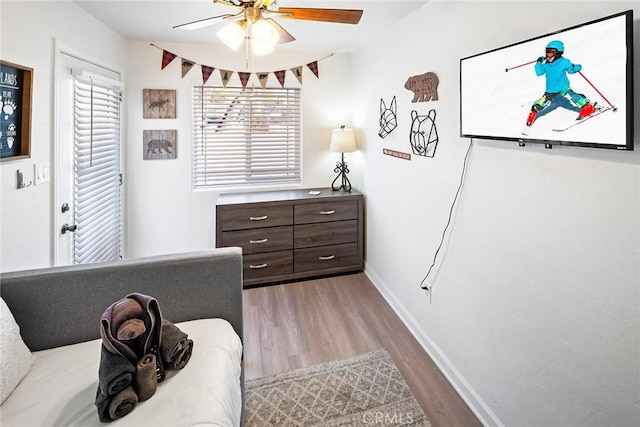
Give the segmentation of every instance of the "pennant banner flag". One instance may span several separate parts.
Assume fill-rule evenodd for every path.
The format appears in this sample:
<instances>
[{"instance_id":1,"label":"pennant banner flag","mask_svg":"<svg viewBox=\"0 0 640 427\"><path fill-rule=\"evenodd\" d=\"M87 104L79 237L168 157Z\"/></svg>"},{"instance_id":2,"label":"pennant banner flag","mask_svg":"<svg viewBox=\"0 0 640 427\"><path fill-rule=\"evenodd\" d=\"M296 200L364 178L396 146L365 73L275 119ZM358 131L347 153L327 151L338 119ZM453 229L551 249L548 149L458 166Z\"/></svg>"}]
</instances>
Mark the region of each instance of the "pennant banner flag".
<instances>
[{"instance_id":1,"label":"pennant banner flag","mask_svg":"<svg viewBox=\"0 0 640 427\"><path fill-rule=\"evenodd\" d=\"M226 87L233 73L233 71L226 70L220 69L220 73L222 82L223 83L223 87Z\"/></svg>"},{"instance_id":2,"label":"pennant banner flag","mask_svg":"<svg viewBox=\"0 0 640 427\"><path fill-rule=\"evenodd\" d=\"M207 81L215 69L216 68L204 65L201 65L202 79L203 77L203 84L206 84Z\"/></svg>"},{"instance_id":3,"label":"pennant banner flag","mask_svg":"<svg viewBox=\"0 0 640 427\"><path fill-rule=\"evenodd\" d=\"M247 84L251 74L247 72L238 72L239 78L240 78L243 89L246 89Z\"/></svg>"},{"instance_id":4,"label":"pennant banner flag","mask_svg":"<svg viewBox=\"0 0 640 427\"><path fill-rule=\"evenodd\" d=\"M307 64L308 68L312 71L317 78L319 78L319 73L317 61L313 61L313 62Z\"/></svg>"},{"instance_id":5,"label":"pennant banner flag","mask_svg":"<svg viewBox=\"0 0 640 427\"><path fill-rule=\"evenodd\" d=\"M282 88L284 88L285 78L286 70L275 71L274 73Z\"/></svg>"},{"instance_id":6,"label":"pennant banner flag","mask_svg":"<svg viewBox=\"0 0 640 427\"><path fill-rule=\"evenodd\" d=\"M216 68L211 66L203 65L181 57L181 70L183 79L195 65L200 65L203 83L206 84ZM248 72L219 69L222 83L225 88L235 72L237 72L243 88L246 89L252 73ZM273 73L283 89L285 84L286 70L280 70L269 72L256 72L255 75L263 89L266 89L269 74ZM150 45L162 50L162 62L161 69L163 70L178 56L151 43ZM318 61L325 59L333 55L332 53L324 58L307 63L306 65L313 73L319 79ZM302 84L303 72L303 66L297 66L290 69L300 84Z\"/></svg>"},{"instance_id":7,"label":"pennant banner flag","mask_svg":"<svg viewBox=\"0 0 640 427\"><path fill-rule=\"evenodd\" d=\"M162 66L161 69L163 69L178 56L172 53L165 50L163 50Z\"/></svg>"},{"instance_id":8,"label":"pennant banner flag","mask_svg":"<svg viewBox=\"0 0 640 427\"><path fill-rule=\"evenodd\" d=\"M298 80L301 85L302 83L302 66L297 66L299 67L292 68L291 70Z\"/></svg>"},{"instance_id":9,"label":"pennant banner flag","mask_svg":"<svg viewBox=\"0 0 640 427\"><path fill-rule=\"evenodd\" d=\"M190 71L195 64L195 62L182 58L182 78Z\"/></svg>"},{"instance_id":10,"label":"pennant banner flag","mask_svg":"<svg viewBox=\"0 0 640 427\"><path fill-rule=\"evenodd\" d=\"M268 78L268 73L264 72L260 73L256 73L256 75L260 83L262 88L265 89Z\"/></svg>"}]
</instances>

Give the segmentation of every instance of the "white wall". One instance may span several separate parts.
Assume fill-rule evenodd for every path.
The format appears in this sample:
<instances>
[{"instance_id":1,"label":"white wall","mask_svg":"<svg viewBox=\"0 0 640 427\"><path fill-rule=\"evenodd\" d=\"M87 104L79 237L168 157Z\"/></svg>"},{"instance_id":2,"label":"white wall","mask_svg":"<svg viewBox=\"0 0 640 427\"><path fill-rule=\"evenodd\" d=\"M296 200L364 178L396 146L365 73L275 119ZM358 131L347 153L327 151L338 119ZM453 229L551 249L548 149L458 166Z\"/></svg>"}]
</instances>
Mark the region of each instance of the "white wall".
<instances>
[{"instance_id":1,"label":"white wall","mask_svg":"<svg viewBox=\"0 0 640 427\"><path fill-rule=\"evenodd\" d=\"M32 115L31 158L23 160L11 160L0 163L0 210L0 271L8 271L53 265L54 250L53 245L56 230L53 230L53 187L55 183L53 108L55 39L82 52L87 52L91 58L98 58L109 64L113 64L124 71L126 67L126 47L125 40L68 1L16 2L3 0L0 9L0 56L3 60L34 68ZM16 170L22 169L27 183L34 180L34 165L49 162L51 169L51 181L37 186L32 185L19 191L16 187Z\"/></svg>"},{"instance_id":2,"label":"white wall","mask_svg":"<svg viewBox=\"0 0 640 427\"><path fill-rule=\"evenodd\" d=\"M320 80L304 71L304 186L327 186L333 178L334 159L327 151L330 130L343 123L359 128L361 151L352 157L353 185L364 190L367 202L366 271L487 425L530 426L638 426L639 376L640 143L634 153L567 147L546 150L538 146L520 147L497 141L474 141L464 186L446 242L432 275L433 299L430 305L419 287L439 241L460 176L462 161L470 141L458 137L459 58L630 8L635 12L635 76L640 76L639 7L636 2L431 2L389 31L379 34L374 46L351 58L338 55L320 62ZM213 247L216 192L190 191L190 83L200 70L195 69L181 80L177 60L161 72L159 50L141 42L126 43L69 2L1 2L1 58L35 68L32 159L1 163L0 271L44 266L52 264L52 183L15 190L15 169L32 170L34 163L53 162L52 89L54 38L127 68L126 95L128 129L124 139L126 256L136 256ZM381 155L383 147L409 152L407 119L384 141L377 136L379 100L397 96L400 119L414 107L403 85L408 76L434 70L440 78L440 101L421 108L436 108L440 144L435 158L406 161ZM177 88L179 101L177 120L141 120L142 88ZM142 129L178 128L178 160L142 161ZM212 46L159 45L196 62L234 69L242 68ZM317 54L284 52L271 57L273 62L295 66L317 58ZM636 80L635 109L640 112L640 86Z\"/></svg>"},{"instance_id":3,"label":"white wall","mask_svg":"<svg viewBox=\"0 0 640 427\"><path fill-rule=\"evenodd\" d=\"M366 195L366 271L486 425L529 426L636 426L640 424L640 351L639 347L640 227L640 87L637 83L640 72L640 6L635 2L454 2L431 1L392 29L378 35L375 45L358 52L351 62L357 103L354 124L363 130L364 191ZM635 15L635 152L620 152L585 148L528 146L521 148L510 142L474 140L463 189L443 248L430 278L433 288L431 304L419 286L438 246L459 181L464 157L470 141L459 137L459 59L631 8ZM396 159L382 154L382 147L409 152L409 113L414 108L424 114L434 107L440 141L435 158ZM402 88L408 76L433 71L440 77L439 102L411 104L412 93ZM377 137L380 97L388 103L395 94L398 101L398 128L384 140Z\"/></svg>"},{"instance_id":4,"label":"white wall","mask_svg":"<svg viewBox=\"0 0 640 427\"><path fill-rule=\"evenodd\" d=\"M185 77L181 79L181 58L217 68L206 84L221 84L219 69L247 71L244 55L233 52L223 46L155 43L158 47L178 55L165 69L161 69L162 51L146 42L129 42L129 69L126 98L129 109L129 129L124 148L126 163L125 181L126 195L126 256L131 257L202 249L215 247L215 205L219 191L191 191L192 87L194 83L202 84L200 65L195 65ZM306 67L307 63L323 58L325 54L314 52L294 52L281 50L261 58L255 58L257 71L275 71L303 65L303 187L327 187L331 185L337 155L328 152L331 130L342 124L351 125L350 71L349 58L344 55L335 55L319 61L319 79ZM142 134L147 129L178 129L177 160L143 160ZM177 119L142 119L142 93L143 89L177 89ZM300 86L293 74L287 72L285 83ZM271 73L268 82L272 85L280 85ZM253 75L248 84L260 85ZM354 185L358 183L356 171L354 175ZM239 80L230 84L240 85Z\"/></svg>"},{"instance_id":5,"label":"white wall","mask_svg":"<svg viewBox=\"0 0 640 427\"><path fill-rule=\"evenodd\" d=\"M16 2L3 0L0 8L2 28L1 59L35 68L31 159L1 162L0 272L49 266L54 264L53 191L55 183L53 107L55 40L119 67L127 77L125 92L125 133L123 138L124 202L124 256L131 257L215 247L215 204L218 194L214 191L191 191L191 84L200 78L200 68L196 65L183 80L180 73L180 57L188 58L198 63L234 70L246 70L244 59L222 47L156 43L161 47L179 55L166 69L160 70L161 51L145 42L127 42L68 1ZM352 100L349 96L350 75L349 58L343 54L325 58L323 53L281 51L255 63L268 71L303 65L303 185L309 187L327 187L333 179L336 155L328 152L331 130L342 124L350 125ZM143 129L178 129L178 159L165 161L142 161L142 133ZM178 120L142 119L142 91L146 88L168 88L178 90ZM16 190L16 169L24 170L27 180L32 180L34 164L49 162L52 169L50 182L20 190ZM358 153L352 153L352 182L358 187ZM305 65L318 59L320 79L316 78ZM209 82L220 82L217 69ZM287 82L297 82L291 73L287 73Z\"/></svg>"}]
</instances>

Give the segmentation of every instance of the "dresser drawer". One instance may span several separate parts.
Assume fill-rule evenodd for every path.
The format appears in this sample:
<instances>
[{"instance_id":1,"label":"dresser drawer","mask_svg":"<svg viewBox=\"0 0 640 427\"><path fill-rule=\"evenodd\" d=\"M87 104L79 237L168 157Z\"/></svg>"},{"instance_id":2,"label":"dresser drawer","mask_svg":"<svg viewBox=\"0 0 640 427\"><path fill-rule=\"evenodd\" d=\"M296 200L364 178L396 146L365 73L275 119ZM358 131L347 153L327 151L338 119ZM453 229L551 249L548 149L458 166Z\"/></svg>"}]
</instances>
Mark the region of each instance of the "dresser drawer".
<instances>
[{"instance_id":1,"label":"dresser drawer","mask_svg":"<svg viewBox=\"0 0 640 427\"><path fill-rule=\"evenodd\" d=\"M243 248L243 254L249 254L273 251L287 250L293 248L293 226L278 227L251 229L246 230L226 231L222 233L222 246L226 247L237 246Z\"/></svg>"},{"instance_id":2,"label":"dresser drawer","mask_svg":"<svg viewBox=\"0 0 640 427\"><path fill-rule=\"evenodd\" d=\"M322 188L318 189L296 189L220 194L216 203L216 222L215 235L216 247L240 247L243 251L243 286L248 287L278 283L324 275L361 271L363 267L364 241L363 195L354 189L351 193Z\"/></svg>"},{"instance_id":3,"label":"dresser drawer","mask_svg":"<svg viewBox=\"0 0 640 427\"><path fill-rule=\"evenodd\" d=\"M296 225L294 229L294 248L301 248L349 243L358 241L358 220L350 220L348 221L341 221L325 223L321 223L300 225Z\"/></svg>"},{"instance_id":4,"label":"dresser drawer","mask_svg":"<svg viewBox=\"0 0 640 427\"><path fill-rule=\"evenodd\" d=\"M281 251L248 255L243 255L243 278L245 281L254 279L291 274L293 273L293 250Z\"/></svg>"},{"instance_id":5,"label":"dresser drawer","mask_svg":"<svg viewBox=\"0 0 640 427\"><path fill-rule=\"evenodd\" d=\"M296 273L316 270L318 271L358 265L358 247L357 243L351 243L349 244L335 245L295 250L294 254L295 260L295 266L294 270Z\"/></svg>"},{"instance_id":6,"label":"dresser drawer","mask_svg":"<svg viewBox=\"0 0 640 427\"><path fill-rule=\"evenodd\" d=\"M241 207L226 208L220 210L222 227L222 231L237 230L288 225L293 224L293 205L280 205L274 206L259 204L252 204L252 205Z\"/></svg>"},{"instance_id":7,"label":"dresser drawer","mask_svg":"<svg viewBox=\"0 0 640 427\"><path fill-rule=\"evenodd\" d=\"M294 224L303 224L354 219L358 219L358 205L357 201L344 201L340 202L333 201L307 204L296 204L294 208Z\"/></svg>"}]
</instances>

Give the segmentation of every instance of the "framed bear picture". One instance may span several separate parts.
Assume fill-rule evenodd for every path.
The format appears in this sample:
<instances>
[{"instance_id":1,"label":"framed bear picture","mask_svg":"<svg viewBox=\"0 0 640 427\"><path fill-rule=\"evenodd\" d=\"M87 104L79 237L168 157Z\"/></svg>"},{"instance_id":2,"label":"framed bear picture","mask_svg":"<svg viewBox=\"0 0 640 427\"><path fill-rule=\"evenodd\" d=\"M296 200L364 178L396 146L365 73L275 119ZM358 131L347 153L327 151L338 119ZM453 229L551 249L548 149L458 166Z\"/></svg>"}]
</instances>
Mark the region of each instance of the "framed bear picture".
<instances>
[{"instance_id":1,"label":"framed bear picture","mask_svg":"<svg viewBox=\"0 0 640 427\"><path fill-rule=\"evenodd\" d=\"M143 130L143 160L158 160L173 159L177 158L177 130Z\"/></svg>"}]
</instances>

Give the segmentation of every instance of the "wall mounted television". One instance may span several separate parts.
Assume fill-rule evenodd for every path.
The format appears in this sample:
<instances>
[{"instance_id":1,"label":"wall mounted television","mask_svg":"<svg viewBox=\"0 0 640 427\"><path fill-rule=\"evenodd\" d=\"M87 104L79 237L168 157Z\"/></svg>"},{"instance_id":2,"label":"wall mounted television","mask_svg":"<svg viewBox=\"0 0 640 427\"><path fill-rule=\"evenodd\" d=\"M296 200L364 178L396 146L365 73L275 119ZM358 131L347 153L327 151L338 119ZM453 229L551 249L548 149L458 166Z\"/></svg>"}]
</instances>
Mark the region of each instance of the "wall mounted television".
<instances>
[{"instance_id":1,"label":"wall mounted television","mask_svg":"<svg viewBox=\"0 0 640 427\"><path fill-rule=\"evenodd\" d=\"M516 141L521 145L528 143L540 143L550 148L554 145L565 145L633 151L633 11L629 10L496 49L460 59L460 133L462 137ZM577 121L586 99L595 109L594 113ZM566 91L567 83L563 76L568 77L568 84L573 93ZM564 49L561 56L557 52L559 47ZM531 118L532 108L537 111Z\"/></svg>"}]
</instances>

